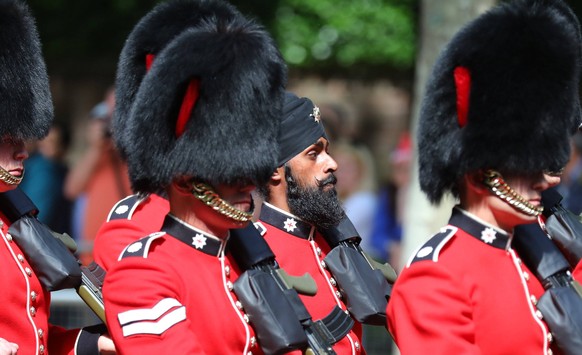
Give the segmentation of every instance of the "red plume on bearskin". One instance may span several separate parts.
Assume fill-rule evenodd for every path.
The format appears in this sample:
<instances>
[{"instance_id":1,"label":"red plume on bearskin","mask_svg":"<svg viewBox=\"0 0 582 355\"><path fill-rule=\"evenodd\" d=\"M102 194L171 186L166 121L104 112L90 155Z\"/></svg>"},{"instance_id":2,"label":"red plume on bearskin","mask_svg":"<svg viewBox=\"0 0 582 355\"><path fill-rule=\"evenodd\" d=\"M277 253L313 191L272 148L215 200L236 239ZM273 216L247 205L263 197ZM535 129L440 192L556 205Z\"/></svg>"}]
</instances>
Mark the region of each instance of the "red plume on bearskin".
<instances>
[{"instance_id":1,"label":"red plume on bearskin","mask_svg":"<svg viewBox=\"0 0 582 355\"><path fill-rule=\"evenodd\" d=\"M462 28L444 49L436 63L427 86L421 110L418 133L419 173L421 188L432 202L439 202L446 191L458 196L457 184L465 173L490 168L503 172L528 173L549 170L557 171L565 165L569 158L569 139L581 122L579 90L581 47L579 22L572 11L560 0L519 0L499 5Z\"/></svg>"}]
</instances>

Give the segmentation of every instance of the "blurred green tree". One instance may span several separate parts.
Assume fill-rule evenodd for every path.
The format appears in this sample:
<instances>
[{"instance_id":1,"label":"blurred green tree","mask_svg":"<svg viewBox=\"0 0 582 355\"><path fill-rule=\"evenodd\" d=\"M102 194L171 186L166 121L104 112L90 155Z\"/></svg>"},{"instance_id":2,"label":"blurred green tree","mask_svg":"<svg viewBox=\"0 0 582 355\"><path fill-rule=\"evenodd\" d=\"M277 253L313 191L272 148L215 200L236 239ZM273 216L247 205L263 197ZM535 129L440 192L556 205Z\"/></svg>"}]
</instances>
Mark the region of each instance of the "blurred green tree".
<instances>
[{"instance_id":1,"label":"blurred green tree","mask_svg":"<svg viewBox=\"0 0 582 355\"><path fill-rule=\"evenodd\" d=\"M324 73L339 73L345 76L368 74L376 78L379 70L409 71L413 66L416 40L415 29L415 0L270 0L231 0L232 4L236 6L244 13L256 18L272 33L291 69ZM47 63L51 72L55 73L80 76L102 75L114 72L118 56L126 37L138 20L161 0L110 0L88 1L66 0L28 0L36 17Z\"/></svg>"},{"instance_id":2,"label":"blurred green tree","mask_svg":"<svg viewBox=\"0 0 582 355\"><path fill-rule=\"evenodd\" d=\"M362 0L358 1L346 0L287 0L281 2L276 13L273 31L285 59L293 67L311 71L333 72L358 75L368 72L377 77L379 69L407 70L413 67L415 54L416 40L415 0Z\"/></svg>"}]
</instances>

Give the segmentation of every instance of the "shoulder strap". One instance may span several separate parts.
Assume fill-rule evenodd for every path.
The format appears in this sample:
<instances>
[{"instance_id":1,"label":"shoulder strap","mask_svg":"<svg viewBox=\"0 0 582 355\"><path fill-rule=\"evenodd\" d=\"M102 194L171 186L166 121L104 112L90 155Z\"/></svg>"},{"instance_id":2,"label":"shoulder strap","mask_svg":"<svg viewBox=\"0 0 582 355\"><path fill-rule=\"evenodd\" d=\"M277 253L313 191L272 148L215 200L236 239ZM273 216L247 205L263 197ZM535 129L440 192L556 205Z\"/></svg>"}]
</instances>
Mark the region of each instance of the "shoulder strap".
<instances>
[{"instance_id":1,"label":"shoulder strap","mask_svg":"<svg viewBox=\"0 0 582 355\"><path fill-rule=\"evenodd\" d=\"M449 225L441 229L438 233L434 235L413 254L411 258L407 264L407 267L416 262L426 260L431 260L437 262L441 250L452 237L453 237L459 228Z\"/></svg>"}]
</instances>

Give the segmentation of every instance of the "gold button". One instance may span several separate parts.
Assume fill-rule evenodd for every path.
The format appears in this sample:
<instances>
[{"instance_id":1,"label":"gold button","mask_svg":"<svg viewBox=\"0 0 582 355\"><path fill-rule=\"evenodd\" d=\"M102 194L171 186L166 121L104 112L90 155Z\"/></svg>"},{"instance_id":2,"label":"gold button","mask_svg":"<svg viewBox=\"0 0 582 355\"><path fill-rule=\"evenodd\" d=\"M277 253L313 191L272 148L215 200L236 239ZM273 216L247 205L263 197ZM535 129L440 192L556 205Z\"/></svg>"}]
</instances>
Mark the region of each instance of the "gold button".
<instances>
[{"instance_id":1,"label":"gold button","mask_svg":"<svg viewBox=\"0 0 582 355\"><path fill-rule=\"evenodd\" d=\"M337 287L337 283L335 279L334 278L330 278L330 284L335 287L336 285Z\"/></svg>"},{"instance_id":2,"label":"gold button","mask_svg":"<svg viewBox=\"0 0 582 355\"><path fill-rule=\"evenodd\" d=\"M41 344L39 347L39 350L41 354L44 353L45 349L44 345Z\"/></svg>"},{"instance_id":3,"label":"gold button","mask_svg":"<svg viewBox=\"0 0 582 355\"><path fill-rule=\"evenodd\" d=\"M320 263L322 268L326 269L327 267L325 261L321 260L321 262Z\"/></svg>"},{"instance_id":4,"label":"gold button","mask_svg":"<svg viewBox=\"0 0 582 355\"><path fill-rule=\"evenodd\" d=\"M522 262L522 261L519 257L517 260L518 264L520 264L521 266Z\"/></svg>"},{"instance_id":5,"label":"gold button","mask_svg":"<svg viewBox=\"0 0 582 355\"><path fill-rule=\"evenodd\" d=\"M553 336L551 332L549 332L547 336L547 339L549 343L552 343L553 341Z\"/></svg>"},{"instance_id":6,"label":"gold button","mask_svg":"<svg viewBox=\"0 0 582 355\"><path fill-rule=\"evenodd\" d=\"M38 334L39 338L43 338L44 332L42 329L38 329Z\"/></svg>"},{"instance_id":7,"label":"gold button","mask_svg":"<svg viewBox=\"0 0 582 355\"><path fill-rule=\"evenodd\" d=\"M536 310L536 312L535 313L537 318L542 319L543 319L543 316L540 310Z\"/></svg>"},{"instance_id":8,"label":"gold button","mask_svg":"<svg viewBox=\"0 0 582 355\"><path fill-rule=\"evenodd\" d=\"M355 343L355 347L358 352L360 350L360 346L359 342L356 341Z\"/></svg>"},{"instance_id":9,"label":"gold button","mask_svg":"<svg viewBox=\"0 0 582 355\"><path fill-rule=\"evenodd\" d=\"M338 290L336 290L335 293L338 299L339 297L341 300L342 296L342 295L340 291Z\"/></svg>"},{"instance_id":10,"label":"gold button","mask_svg":"<svg viewBox=\"0 0 582 355\"><path fill-rule=\"evenodd\" d=\"M317 247L316 250L317 255L320 256L321 256L321 252L322 254L321 249L320 247Z\"/></svg>"},{"instance_id":11,"label":"gold button","mask_svg":"<svg viewBox=\"0 0 582 355\"><path fill-rule=\"evenodd\" d=\"M30 314L34 317L36 314L36 308L34 307L30 307Z\"/></svg>"},{"instance_id":12,"label":"gold button","mask_svg":"<svg viewBox=\"0 0 582 355\"><path fill-rule=\"evenodd\" d=\"M22 263L23 263L25 259L24 258L22 254L18 254L17 257L18 260Z\"/></svg>"},{"instance_id":13,"label":"gold button","mask_svg":"<svg viewBox=\"0 0 582 355\"><path fill-rule=\"evenodd\" d=\"M243 308L242 303L240 301L236 301L235 304L238 310L242 310Z\"/></svg>"},{"instance_id":14,"label":"gold button","mask_svg":"<svg viewBox=\"0 0 582 355\"><path fill-rule=\"evenodd\" d=\"M246 355L252 355L254 354L250 351L246 353L248 354Z\"/></svg>"},{"instance_id":15,"label":"gold button","mask_svg":"<svg viewBox=\"0 0 582 355\"><path fill-rule=\"evenodd\" d=\"M31 300L34 301L36 301L38 294L34 291L32 291L30 295L31 296Z\"/></svg>"},{"instance_id":16,"label":"gold button","mask_svg":"<svg viewBox=\"0 0 582 355\"><path fill-rule=\"evenodd\" d=\"M245 315L244 313L243 318L246 323L249 323L250 320L248 315L246 313Z\"/></svg>"},{"instance_id":17,"label":"gold button","mask_svg":"<svg viewBox=\"0 0 582 355\"><path fill-rule=\"evenodd\" d=\"M538 301L536 297L534 296L536 295L532 295L531 294L530 299L533 305L536 305Z\"/></svg>"},{"instance_id":18,"label":"gold button","mask_svg":"<svg viewBox=\"0 0 582 355\"><path fill-rule=\"evenodd\" d=\"M228 278L230 275L230 266L228 265L226 265L224 269L225 270L225 274Z\"/></svg>"},{"instance_id":19,"label":"gold button","mask_svg":"<svg viewBox=\"0 0 582 355\"><path fill-rule=\"evenodd\" d=\"M549 355L553 355L553 351L550 349L549 348L547 354Z\"/></svg>"},{"instance_id":20,"label":"gold button","mask_svg":"<svg viewBox=\"0 0 582 355\"><path fill-rule=\"evenodd\" d=\"M256 337L252 336L254 337L251 337L250 341L251 343L251 347L255 347L257 343L256 341Z\"/></svg>"},{"instance_id":21,"label":"gold button","mask_svg":"<svg viewBox=\"0 0 582 355\"><path fill-rule=\"evenodd\" d=\"M12 242L13 238L11 235L12 234L6 234L6 239L10 242Z\"/></svg>"},{"instance_id":22,"label":"gold button","mask_svg":"<svg viewBox=\"0 0 582 355\"><path fill-rule=\"evenodd\" d=\"M528 273L527 272L523 272L523 276L526 281L529 281L530 277Z\"/></svg>"},{"instance_id":23,"label":"gold button","mask_svg":"<svg viewBox=\"0 0 582 355\"><path fill-rule=\"evenodd\" d=\"M226 284L227 287L229 291L232 291L233 289L233 283L231 281L227 281Z\"/></svg>"},{"instance_id":24,"label":"gold button","mask_svg":"<svg viewBox=\"0 0 582 355\"><path fill-rule=\"evenodd\" d=\"M32 270L28 267L26 267L25 270L26 274L30 277L32 274Z\"/></svg>"}]
</instances>

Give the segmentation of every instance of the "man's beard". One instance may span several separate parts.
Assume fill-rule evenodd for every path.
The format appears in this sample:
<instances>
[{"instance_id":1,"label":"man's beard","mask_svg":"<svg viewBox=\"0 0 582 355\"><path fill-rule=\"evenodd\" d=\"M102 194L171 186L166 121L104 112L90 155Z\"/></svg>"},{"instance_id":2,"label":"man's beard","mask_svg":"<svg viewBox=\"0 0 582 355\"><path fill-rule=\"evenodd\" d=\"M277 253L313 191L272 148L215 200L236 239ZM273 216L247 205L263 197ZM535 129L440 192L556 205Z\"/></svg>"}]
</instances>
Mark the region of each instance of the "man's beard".
<instances>
[{"instance_id":1,"label":"man's beard","mask_svg":"<svg viewBox=\"0 0 582 355\"><path fill-rule=\"evenodd\" d=\"M304 187L299 185L290 168L285 165L285 171L287 186L287 196L290 212L301 219L315 226L320 229L330 228L338 224L345 215L345 213L337 196L337 192L335 187L325 191L325 185L330 183L335 185L337 178L332 174L324 180L317 182L317 187Z\"/></svg>"}]
</instances>

